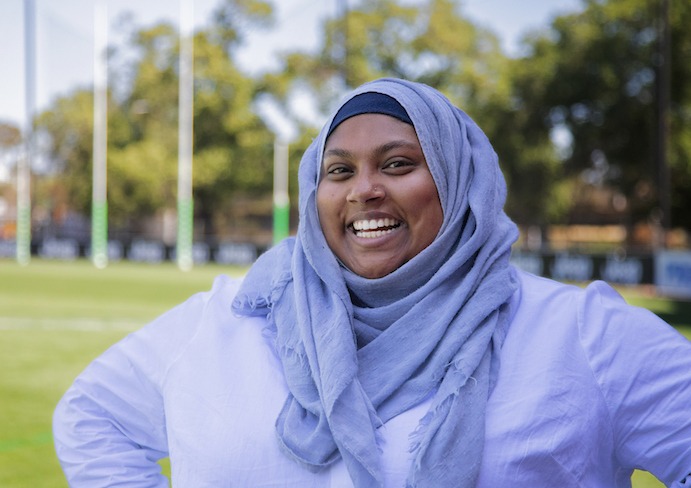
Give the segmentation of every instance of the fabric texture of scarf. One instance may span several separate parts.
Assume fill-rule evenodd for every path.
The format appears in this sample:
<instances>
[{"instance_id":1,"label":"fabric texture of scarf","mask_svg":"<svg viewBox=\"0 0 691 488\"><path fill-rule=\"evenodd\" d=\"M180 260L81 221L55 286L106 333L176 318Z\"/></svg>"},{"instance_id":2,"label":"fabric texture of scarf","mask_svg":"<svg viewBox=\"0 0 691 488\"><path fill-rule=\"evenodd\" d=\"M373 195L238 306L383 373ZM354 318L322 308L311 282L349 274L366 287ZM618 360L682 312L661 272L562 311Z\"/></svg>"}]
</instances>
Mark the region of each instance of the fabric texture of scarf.
<instances>
[{"instance_id":1,"label":"fabric texture of scarf","mask_svg":"<svg viewBox=\"0 0 691 488\"><path fill-rule=\"evenodd\" d=\"M290 392L275 424L279 440L286 454L309 469L318 470L342 458L356 487L382 486L378 429L382 424L430 397L431 407L411 437L411 463L406 485L418 487L475 487L484 447L486 405L498 367L498 356L510 319L509 300L518 286L508 257L518 229L502 211L507 189L494 151L482 130L462 111L451 104L442 94L428 86L397 79L382 79L364 85L352 92L343 102L360 93L377 92L391 96L403 106L411 118L439 194L444 216L440 232L430 246L392 273L379 279L365 279L344 268L330 251L320 227L315 199L328 123L303 156L299 168L300 220L296 237L285 240L261 256L248 273L232 308L237 315L266 315Z\"/></svg>"}]
</instances>

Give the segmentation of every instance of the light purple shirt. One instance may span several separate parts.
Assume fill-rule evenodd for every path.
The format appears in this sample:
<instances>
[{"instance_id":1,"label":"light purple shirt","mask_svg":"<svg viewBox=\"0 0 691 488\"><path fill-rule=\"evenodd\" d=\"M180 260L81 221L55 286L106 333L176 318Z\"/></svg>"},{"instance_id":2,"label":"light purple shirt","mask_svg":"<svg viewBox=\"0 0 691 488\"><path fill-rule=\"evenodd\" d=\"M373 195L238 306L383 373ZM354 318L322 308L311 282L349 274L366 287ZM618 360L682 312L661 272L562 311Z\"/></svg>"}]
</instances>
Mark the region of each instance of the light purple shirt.
<instances>
[{"instance_id":1,"label":"light purple shirt","mask_svg":"<svg viewBox=\"0 0 691 488\"><path fill-rule=\"evenodd\" d=\"M648 470L669 486L683 488L691 485L691 343L650 312L626 305L616 292L603 283L594 283L584 290L520 272L521 291L514 296L518 306L501 353L501 366L497 383L487 405L486 438L479 488L500 486L617 488L629 486L633 468ZM219 276L210 292L196 295L106 351L80 375L58 405L54 419L54 435L58 456L72 487L112 486L122 483L129 487L168 487L155 460L170 455L173 485L179 487L352 487L342 460L318 474L303 469L280 451L273 426L288 392L281 368L264 333L264 319L234 317L229 308L239 282ZM402 487L411 462L408 437L430 404L425 402L386 423L381 429L382 464L386 487Z\"/></svg>"}]
</instances>

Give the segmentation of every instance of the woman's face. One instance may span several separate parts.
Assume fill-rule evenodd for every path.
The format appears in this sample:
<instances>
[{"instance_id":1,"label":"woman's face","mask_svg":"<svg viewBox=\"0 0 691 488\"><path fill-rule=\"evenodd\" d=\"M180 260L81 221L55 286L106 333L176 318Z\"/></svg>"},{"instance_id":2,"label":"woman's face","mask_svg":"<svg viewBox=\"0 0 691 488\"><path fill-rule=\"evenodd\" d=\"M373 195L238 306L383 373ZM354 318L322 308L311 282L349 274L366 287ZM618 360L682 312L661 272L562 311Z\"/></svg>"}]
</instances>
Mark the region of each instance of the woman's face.
<instances>
[{"instance_id":1,"label":"woman's face","mask_svg":"<svg viewBox=\"0 0 691 488\"><path fill-rule=\"evenodd\" d=\"M354 272L366 278L378 278L389 274L414 257L434 240L442 224L443 214L436 187L428 167L415 131L412 126L393 117L381 114L362 114L347 119L338 126L326 141L320 181L317 191L317 206L322 230L331 249L344 265Z\"/></svg>"}]
</instances>

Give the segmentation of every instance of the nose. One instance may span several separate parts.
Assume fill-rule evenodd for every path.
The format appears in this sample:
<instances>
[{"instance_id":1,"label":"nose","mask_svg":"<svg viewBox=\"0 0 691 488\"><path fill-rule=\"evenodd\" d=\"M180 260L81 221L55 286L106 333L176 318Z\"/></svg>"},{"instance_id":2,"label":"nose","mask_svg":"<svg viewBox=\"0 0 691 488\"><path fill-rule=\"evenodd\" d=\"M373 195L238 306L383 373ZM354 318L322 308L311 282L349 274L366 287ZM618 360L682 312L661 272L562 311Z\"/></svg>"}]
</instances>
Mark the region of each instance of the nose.
<instances>
[{"instance_id":1,"label":"nose","mask_svg":"<svg viewBox=\"0 0 691 488\"><path fill-rule=\"evenodd\" d=\"M368 174L360 174L351 179L352 186L349 190L347 198L350 203L365 203L384 198L386 194L385 187L374 175Z\"/></svg>"}]
</instances>

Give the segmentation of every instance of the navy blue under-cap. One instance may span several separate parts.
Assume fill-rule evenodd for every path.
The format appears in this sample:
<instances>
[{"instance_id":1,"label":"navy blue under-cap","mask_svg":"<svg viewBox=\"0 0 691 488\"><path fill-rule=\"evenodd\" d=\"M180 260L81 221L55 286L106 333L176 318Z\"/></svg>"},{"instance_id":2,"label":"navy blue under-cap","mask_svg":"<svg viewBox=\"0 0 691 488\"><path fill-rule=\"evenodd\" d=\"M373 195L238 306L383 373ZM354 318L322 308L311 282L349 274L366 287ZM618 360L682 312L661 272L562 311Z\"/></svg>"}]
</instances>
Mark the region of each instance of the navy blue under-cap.
<instances>
[{"instance_id":1,"label":"navy blue under-cap","mask_svg":"<svg viewBox=\"0 0 691 488\"><path fill-rule=\"evenodd\" d=\"M371 113L389 115L413 126L413 123L405 109L400 103L390 96L385 94L374 92L366 92L357 95L346 102L338 111L334 117L327 134L327 138L336 128L340 124L348 118L358 115Z\"/></svg>"}]
</instances>

